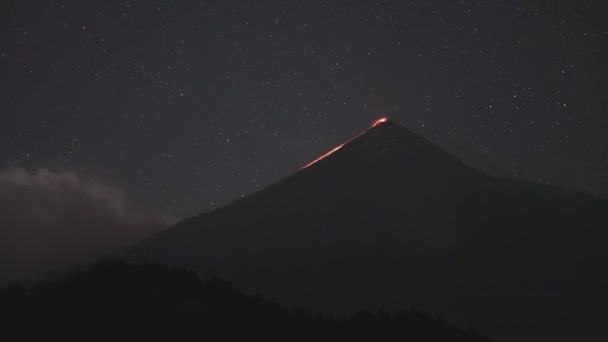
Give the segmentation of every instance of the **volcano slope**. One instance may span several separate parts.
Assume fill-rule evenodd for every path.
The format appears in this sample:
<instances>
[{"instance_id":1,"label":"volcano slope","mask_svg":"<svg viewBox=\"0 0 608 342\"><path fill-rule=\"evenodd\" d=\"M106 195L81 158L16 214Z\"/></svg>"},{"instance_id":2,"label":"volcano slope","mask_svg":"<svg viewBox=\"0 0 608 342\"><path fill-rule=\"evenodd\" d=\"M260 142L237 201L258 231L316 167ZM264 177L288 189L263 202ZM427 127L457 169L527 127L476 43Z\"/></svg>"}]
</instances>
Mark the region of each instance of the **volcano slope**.
<instances>
[{"instance_id":1,"label":"volcano slope","mask_svg":"<svg viewBox=\"0 0 608 342\"><path fill-rule=\"evenodd\" d=\"M371 128L290 176L263 190L220 209L188 219L128 250L122 257L135 262L158 262L194 269L203 276L216 276L234 283L236 288L270 297L285 305L304 307L331 314L345 315L366 308L392 310L412 307L443 317L452 323L474 328L499 341L578 340L593 341L608 340L608 331L601 329L606 317L608 277L605 267L608 218L608 201L584 194L539 184L491 177L466 165L440 148L391 121L379 120Z\"/></svg>"}]
</instances>

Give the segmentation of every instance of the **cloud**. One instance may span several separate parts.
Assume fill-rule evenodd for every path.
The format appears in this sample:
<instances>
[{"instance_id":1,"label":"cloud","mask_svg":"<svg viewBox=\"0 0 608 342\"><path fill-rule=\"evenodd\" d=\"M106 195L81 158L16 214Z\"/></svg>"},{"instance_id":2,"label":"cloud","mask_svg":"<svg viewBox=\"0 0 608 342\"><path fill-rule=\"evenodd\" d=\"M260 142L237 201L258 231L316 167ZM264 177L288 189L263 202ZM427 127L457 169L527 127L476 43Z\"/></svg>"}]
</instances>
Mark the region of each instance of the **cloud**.
<instances>
[{"instance_id":1,"label":"cloud","mask_svg":"<svg viewBox=\"0 0 608 342\"><path fill-rule=\"evenodd\" d=\"M132 243L165 229L175 222L174 218L166 214L136 207L129 200L125 191L113 185L88 182L75 172L54 172L47 169L31 172L18 168L11 168L0 172L0 285L5 285L9 282L31 279L76 264L93 260L115 249Z\"/></svg>"}]
</instances>

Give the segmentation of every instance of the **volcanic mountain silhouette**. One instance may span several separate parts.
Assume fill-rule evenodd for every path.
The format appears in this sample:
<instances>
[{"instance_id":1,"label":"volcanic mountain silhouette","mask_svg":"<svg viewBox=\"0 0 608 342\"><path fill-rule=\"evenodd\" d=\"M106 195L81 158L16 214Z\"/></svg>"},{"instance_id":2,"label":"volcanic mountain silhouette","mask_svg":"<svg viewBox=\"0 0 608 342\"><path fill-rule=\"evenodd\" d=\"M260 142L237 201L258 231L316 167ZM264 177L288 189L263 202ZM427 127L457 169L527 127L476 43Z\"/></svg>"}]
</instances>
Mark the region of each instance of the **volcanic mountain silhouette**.
<instances>
[{"instance_id":1,"label":"volcanic mountain silhouette","mask_svg":"<svg viewBox=\"0 0 608 342\"><path fill-rule=\"evenodd\" d=\"M606 317L608 278L605 266L608 254L605 247L608 236L608 201L588 195L539 184L492 177L466 165L447 152L391 121L381 119L368 130L292 175L261 191L218 210L188 219L134 247L127 253L129 260L158 262L192 268L204 276L216 276L234 283L237 288L271 297L286 305L301 306L332 314L348 314L364 308L390 310L413 307L442 317L453 323L474 328L499 341L578 340L593 341L608 340L608 332L602 328Z\"/></svg>"}]
</instances>

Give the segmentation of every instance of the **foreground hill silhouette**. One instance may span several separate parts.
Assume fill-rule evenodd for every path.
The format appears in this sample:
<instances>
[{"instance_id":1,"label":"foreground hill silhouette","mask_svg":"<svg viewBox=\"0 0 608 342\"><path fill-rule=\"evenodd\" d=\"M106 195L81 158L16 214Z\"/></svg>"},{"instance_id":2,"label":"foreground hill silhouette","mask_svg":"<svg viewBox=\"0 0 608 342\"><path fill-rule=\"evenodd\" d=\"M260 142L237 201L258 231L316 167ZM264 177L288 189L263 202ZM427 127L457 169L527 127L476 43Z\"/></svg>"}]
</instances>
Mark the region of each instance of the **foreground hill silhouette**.
<instances>
[{"instance_id":1,"label":"foreground hill silhouette","mask_svg":"<svg viewBox=\"0 0 608 342\"><path fill-rule=\"evenodd\" d=\"M216 276L230 281L239 289L249 292L256 291L283 304L334 314L349 314L366 307L390 310L413 306L463 326L472 327L500 341L576 340L607 341L608 332L602 328L607 300L608 276L606 271L608 231L608 201L579 193L539 184L491 177L468 166L438 147L391 121L379 121L368 130L287 178L259 192L218 210L188 219L134 247L121 256L133 261L148 261L188 267L205 276Z\"/></svg>"},{"instance_id":2,"label":"foreground hill silhouette","mask_svg":"<svg viewBox=\"0 0 608 342\"><path fill-rule=\"evenodd\" d=\"M195 273L156 265L135 266L117 262L98 264L86 271L76 273L55 282L37 285L29 289L16 286L0 292L0 309L3 319L3 337L9 340L32 341L47 340L60 341L139 341L230 340L241 338L265 341L316 341L355 340L453 341L486 342L490 340L474 332L464 330L418 311L401 311L395 314L362 312L347 319L335 319L302 310L287 311L275 303L252 295L245 295L233 289L230 284L216 279L201 282Z\"/></svg>"}]
</instances>

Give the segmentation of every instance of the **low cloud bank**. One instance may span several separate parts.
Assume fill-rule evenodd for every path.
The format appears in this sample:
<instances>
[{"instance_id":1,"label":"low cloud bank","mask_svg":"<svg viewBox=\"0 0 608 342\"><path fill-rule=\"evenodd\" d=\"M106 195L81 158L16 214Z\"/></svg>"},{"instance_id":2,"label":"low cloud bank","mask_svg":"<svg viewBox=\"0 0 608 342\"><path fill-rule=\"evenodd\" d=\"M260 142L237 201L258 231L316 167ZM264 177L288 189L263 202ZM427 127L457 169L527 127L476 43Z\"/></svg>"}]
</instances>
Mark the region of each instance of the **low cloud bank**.
<instances>
[{"instance_id":1,"label":"low cloud bank","mask_svg":"<svg viewBox=\"0 0 608 342\"><path fill-rule=\"evenodd\" d=\"M11 282L29 280L66 267L95 259L115 249L137 241L167 228L176 220L167 214L139 208L130 203L124 190L114 185L92 183L85 180L75 172L54 172L44 168L32 173L19 168L11 168L0 172L0 286L4 286Z\"/></svg>"}]
</instances>

